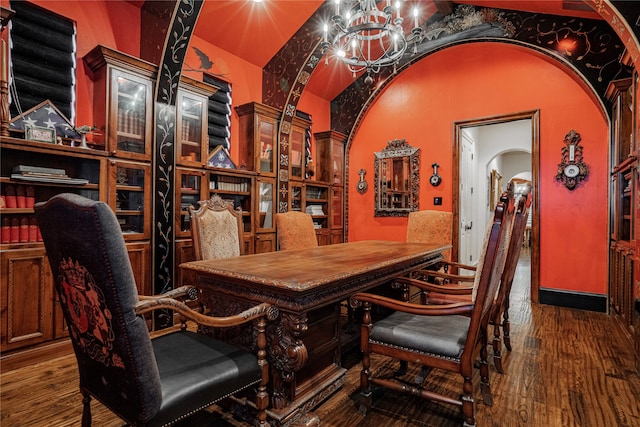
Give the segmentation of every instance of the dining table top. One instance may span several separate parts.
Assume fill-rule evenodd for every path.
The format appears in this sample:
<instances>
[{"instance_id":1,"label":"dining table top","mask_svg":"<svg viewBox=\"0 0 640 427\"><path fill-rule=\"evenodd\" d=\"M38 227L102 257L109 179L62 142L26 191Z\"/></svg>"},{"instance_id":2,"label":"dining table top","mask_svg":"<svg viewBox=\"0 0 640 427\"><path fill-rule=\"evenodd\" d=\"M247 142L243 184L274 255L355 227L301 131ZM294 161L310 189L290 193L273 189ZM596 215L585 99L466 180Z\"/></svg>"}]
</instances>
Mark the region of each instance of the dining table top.
<instances>
[{"instance_id":1,"label":"dining table top","mask_svg":"<svg viewBox=\"0 0 640 427\"><path fill-rule=\"evenodd\" d=\"M181 264L180 269L192 271L199 277L212 280L223 280L226 284L249 285L254 287L276 289L282 292L303 293L328 285L369 279L402 272L409 268L414 268L422 264L432 264L442 258L442 251L448 249L451 245L374 240L367 240L321 246L310 248L245 255L222 259L193 261Z\"/></svg>"}]
</instances>

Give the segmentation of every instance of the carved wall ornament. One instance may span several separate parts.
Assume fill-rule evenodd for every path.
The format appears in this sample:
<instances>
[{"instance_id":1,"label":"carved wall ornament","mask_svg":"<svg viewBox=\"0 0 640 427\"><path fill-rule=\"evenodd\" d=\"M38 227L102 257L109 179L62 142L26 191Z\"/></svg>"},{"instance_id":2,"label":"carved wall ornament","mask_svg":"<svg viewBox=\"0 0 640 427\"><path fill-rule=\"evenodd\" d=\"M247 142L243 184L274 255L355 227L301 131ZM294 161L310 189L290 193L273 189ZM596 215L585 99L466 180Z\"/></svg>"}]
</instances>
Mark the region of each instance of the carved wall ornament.
<instances>
[{"instance_id":1,"label":"carved wall ornament","mask_svg":"<svg viewBox=\"0 0 640 427\"><path fill-rule=\"evenodd\" d=\"M580 144L581 138L579 133L575 132L575 130L571 130L564 138L564 145L561 152L562 156L561 161L558 165L558 170L555 179L561 182L570 190L574 190L576 186L585 180L588 175L588 166L583 160L583 148Z\"/></svg>"},{"instance_id":2,"label":"carved wall ornament","mask_svg":"<svg viewBox=\"0 0 640 427\"><path fill-rule=\"evenodd\" d=\"M366 174L366 170L363 168L359 170L359 176L360 176L359 180L357 184L357 190L360 194L364 194L367 190L368 189L368 185L364 178Z\"/></svg>"}]
</instances>

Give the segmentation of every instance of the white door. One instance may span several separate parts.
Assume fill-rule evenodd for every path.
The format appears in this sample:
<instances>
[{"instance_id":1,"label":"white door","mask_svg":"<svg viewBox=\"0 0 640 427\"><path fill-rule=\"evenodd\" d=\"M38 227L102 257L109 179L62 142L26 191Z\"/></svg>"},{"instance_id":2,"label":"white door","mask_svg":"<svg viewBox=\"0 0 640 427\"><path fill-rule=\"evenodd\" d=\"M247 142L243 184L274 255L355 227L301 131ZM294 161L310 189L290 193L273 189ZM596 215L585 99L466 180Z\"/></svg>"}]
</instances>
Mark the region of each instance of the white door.
<instances>
[{"instance_id":1,"label":"white door","mask_svg":"<svg viewBox=\"0 0 640 427\"><path fill-rule=\"evenodd\" d=\"M473 177L475 176L475 168L474 155L475 151L474 142L465 132L462 131L460 161L460 175L459 179L460 187L459 236L459 253L458 260L460 263L473 265L476 261L474 255L474 227L473 206L475 206L477 197L475 196ZM470 272L461 271L460 274L466 274Z\"/></svg>"}]
</instances>

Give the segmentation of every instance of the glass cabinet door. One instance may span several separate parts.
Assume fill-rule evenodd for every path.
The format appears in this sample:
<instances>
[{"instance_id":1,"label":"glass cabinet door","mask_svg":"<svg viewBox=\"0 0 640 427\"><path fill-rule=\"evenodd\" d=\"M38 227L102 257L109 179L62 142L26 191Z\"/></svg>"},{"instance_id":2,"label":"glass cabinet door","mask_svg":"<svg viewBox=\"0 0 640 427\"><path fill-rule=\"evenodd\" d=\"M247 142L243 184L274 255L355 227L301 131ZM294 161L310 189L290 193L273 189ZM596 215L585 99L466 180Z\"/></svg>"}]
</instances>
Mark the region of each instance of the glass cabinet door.
<instances>
[{"instance_id":1,"label":"glass cabinet door","mask_svg":"<svg viewBox=\"0 0 640 427\"><path fill-rule=\"evenodd\" d=\"M277 149L276 144L276 122L277 121L262 117L258 117L259 146L258 172L262 173L273 174L275 173L275 150Z\"/></svg>"},{"instance_id":2,"label":"glass cabinet door","mask_svg":"<svg viewBox=\"0 0 640 427\"><path fill-rule=\"evenodd\" d=\"M338 185L342 185L344 181L344 144L340 141L332 141L333 147L332 146L333 179L333 183Z\"/></svg>"},{"instance_id":3,"label":"glass cabinet door","mask_svg":"<svg viewBox=\"0 0 640 427\"><path fill-rule=\"evenodd\" d=\"M341 188L332 187L331 190L332 195L331 204L331 228L342 228L343 224L343 189Z\"/></svg>"},{"instance_id":4,"label":"glass cabinet door","mask_svg":"<svg viewBox=\"0 0 640 427\"><path fill-rule=\"evenodd\" d=\"M192 206L197 209L199 206L198 201L203 200L203 188L204 174L201 172L177 169L177 176L176 183L180 186L176 194L176 209L179 213L176 216L176 221L175 230L176 236L183 237L191 237L191 229L189 207Z\"/></svg>"},{"instance_id":5,"label":"glass cabinet door","mask_svg":"<svg viewBox=\"0 0 640 427\"><path fill-rule=\"evenodd\" d=\"M135 158L142 158L150 153L150 136L151 112L149 107L151 103L151 85L149 81L113 68L112 73L112 94L115 111L109 121L110 134L109 139L109 150L112 154Z\"/></svg>"},{"instance_id":6,"label":"glass cabinet door","mask_svg":"<svg viewBox=\"0 0 640 427\"><path fill-rule=\"evenodd\" d=\"M112 161L110 165L110 205L114 209L119 223L126 240L144 239L149 238L150 233L147 224L150 224L149 188L150 184L150 166L141 164L133 163Z\"/></svg>"},{"instance_id":7,"label":"glass cabinet door","mask_svg":"<svg viewBox=\"0 0 640 427\"><path fill-rule=\"evenodd\" d=\"M302 211L304 202L303 199L303 185L299 183L290 182L290 210L295 211Z\"/></svg>"},{"instance_id":8,"label":"glass cabinet door","mask_svg":"<svg viewBox=\"0 0 640 427\"><path fill-rule=\"evenodd\" d=\"M294 179L301 179L304 177L305 155L305 139L304 130L293 127L291 130L289 143L290 151L289 155L290 171L290 177Z\"/></svg>"},{"instance_id":9,"label":"glass cabinet door","mask_svg":"<svg viewBox=\"0 0 640 427\"><path fill-rule=\"evenodd\" d=\"M178 144L177 151L177 161L183 164L201 165L203 162L203 136L205 132L204 127L206 121L203 115L206 110L206 98L193 95L186 92L179 92L178 97L177 112L178 116L176 134Z\"/></svg>"},{"instance_id":10,"label":"glass cabinet door","mask_svg":"<svg viewBox=\"0 0 640 427\"><path fill-rule=\"evenodd\" d=\"M275 227L274 221L275 207L275 191L274 193L275 184L274 180L268 179L260 178L257 180L258 200L258 207L257 224L256 229L274 229Z\"/></svg>"}]
</instances>

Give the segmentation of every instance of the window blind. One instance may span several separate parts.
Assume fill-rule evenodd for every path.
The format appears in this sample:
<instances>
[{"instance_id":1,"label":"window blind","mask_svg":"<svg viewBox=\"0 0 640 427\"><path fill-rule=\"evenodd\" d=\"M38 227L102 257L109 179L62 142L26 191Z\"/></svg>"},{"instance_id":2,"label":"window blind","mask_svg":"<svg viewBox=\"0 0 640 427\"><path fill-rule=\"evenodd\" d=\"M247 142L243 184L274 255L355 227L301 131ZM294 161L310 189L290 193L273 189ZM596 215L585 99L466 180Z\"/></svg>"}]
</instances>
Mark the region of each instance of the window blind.
<instances>
[{"instance_id":1,"label":"window blind","mask_svg":"<svg viewBox=\"0 0 640 427\"><path fill-rule=\"evenodd\" d=\"M75 118L76 27L74 22L27 2L12 0L9 6L16 12L10 23L9 39L11 55L10 111L12 118L48 99L74 124Z\"/></svg>"},{"instance_id":2,"label":"window blind","mask_svg":"<svg viewBox=\"0 0 640 427\"><path fill-rule=\"evenodd\" d=\"M230 135L231 113L232 98L231 97L231 84L217 77L205 73L202 80L217 87L218 91L208 98L208 125L209 147L209 152L212 152L217 146L222 145L225 149L230 149Z\"/></svg>"}]
</instances>

